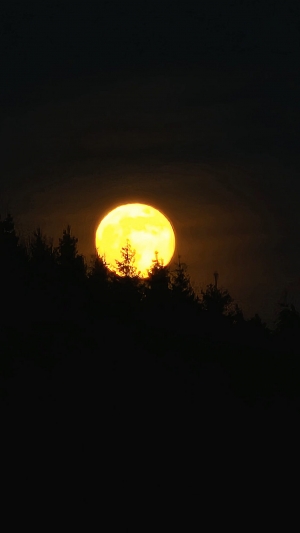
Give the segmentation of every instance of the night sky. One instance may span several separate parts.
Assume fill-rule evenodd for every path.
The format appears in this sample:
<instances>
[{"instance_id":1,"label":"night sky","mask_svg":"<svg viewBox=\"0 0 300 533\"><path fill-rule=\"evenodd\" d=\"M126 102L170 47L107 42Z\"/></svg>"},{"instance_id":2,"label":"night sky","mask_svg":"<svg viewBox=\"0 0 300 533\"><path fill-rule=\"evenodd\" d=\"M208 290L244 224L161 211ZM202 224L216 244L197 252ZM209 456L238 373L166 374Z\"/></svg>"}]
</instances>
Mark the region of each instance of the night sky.
<instances>
[{"instance_id":1,"label":"night sky","mask_svg":"<svg viewBox=\"0 0 300 533\"><path fill-rule=\"evenodd\" d=\"M117 1L78 2L3 0L0 7L1 43L1 163L0 212L12 211L18 229L26 236L38 226L57 240L68 223L79 240L79 251L89 257L94 251L94 231L101 218L112 208L122 203L135 202L149 203L163 211L173 223L177 237L177 252L187 264L196 287L201 288L213 281L213 272L218 269L220 282L240 304L247 318L257 312L267 321L272 320L284 288L288 288L290 301L300 302L300 178L299 122L300 2L275 0L184 2L168 1Z\"/></svg>"}]
</instances>

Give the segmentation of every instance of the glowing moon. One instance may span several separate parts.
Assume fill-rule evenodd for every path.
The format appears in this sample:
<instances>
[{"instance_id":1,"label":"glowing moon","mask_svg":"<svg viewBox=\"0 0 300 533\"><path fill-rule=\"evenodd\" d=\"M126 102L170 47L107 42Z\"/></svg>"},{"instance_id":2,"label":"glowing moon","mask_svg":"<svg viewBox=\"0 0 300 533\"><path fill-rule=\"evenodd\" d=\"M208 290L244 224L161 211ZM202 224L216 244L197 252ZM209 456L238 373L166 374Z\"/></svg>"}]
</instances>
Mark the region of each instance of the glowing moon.
<instances>
[{"instance_id":1,"label":"glowing moon","mask_svg":"<svg viewBox=\"0 0 300 533\"><path fill-rule=\"evenodd\" d=\"M136 203L130 204L122 205L114 209L105 216L100 223L96 231L96 248L99 255L104 257L110 269L116 272L116 260L122 261L121 248L125 246L128 240L131 246L135 251L135 260L134 264L141 277L147 277L149 268L151 268L153 259L155 259L155 252L158 252L158 258L165 266L170 262L175 250L175 236L173 228L169 220L158 210L148 205Z\"/></svg>"}]
</instances>

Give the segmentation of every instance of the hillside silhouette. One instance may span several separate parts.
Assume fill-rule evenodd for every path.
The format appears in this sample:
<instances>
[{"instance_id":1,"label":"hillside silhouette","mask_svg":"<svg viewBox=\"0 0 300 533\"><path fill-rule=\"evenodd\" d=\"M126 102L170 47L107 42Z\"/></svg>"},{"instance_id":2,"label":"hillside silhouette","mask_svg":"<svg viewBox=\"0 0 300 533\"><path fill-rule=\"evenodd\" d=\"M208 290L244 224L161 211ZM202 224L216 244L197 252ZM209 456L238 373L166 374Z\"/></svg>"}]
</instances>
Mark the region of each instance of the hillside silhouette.
<instances>
[{"instance_id":1,"label":"hillside silhouette","mask_svg":"<svg viewBox=\"0 0 300 533\"><path fill-rule=\"evenodd\" d=\"M196 401L203 395L202 377L208 372L213 382L213 368L223 375L227 384L227 395L246 404L269 403L283 397L287 401L297 400L299 395L299 351L300 315L293 306L281 305L273 331L269 329L257 314L249 320L245 319L242 311L226 289L217 285L217 279L198 295L193 289L186 266L180 259L172 266L162 266L157 252L149 268L149 278L140 278L134 265L134 251L127 240L122 250L122 261L116 262L116 274L109 269L104 259L95 254L88 263L78 252L77 241L69 226L63 231L57 246L38 228L26 243L17 233L12 216L8 214L0 223L1 283L3 318L1 324L1 399L5 403L31 400L48 403L60 395L69 394L72 384L67 375L78 372L85 381L86 394L97 393L97 386L93 381L95 371L102 380L107 372L114 385L121 379L114 396L123 395L123 383L133 381L127 390L146 395L147 387L157 387L156 394L165 398L174 386L175 402ZM216 399L222 392L217 385L207 394L214 394ZM130 401L129 393L122 397L122 402ZM188 395L182 399L179 394Z\"/></svg>"},{"instance_id":2,"label":"hillside silhouette","mask_svg":"<svg viewBox=\"0 0 300 533\"><path fill-rule=\"evenodd\" d=\"M295 307L282 304L272 331L257 314L248 320L226 289L218 286L218 278L198 294L193 288L186 266L179 256L174 265L164 266L156 253L149 268L149 276L146 280L139 277L134 265L134 252L129 242L124 243L121 262L115 264L116 272L111 271L103 258L96 254L88 261L78 253L77 240L69 226L63 231L57 246L38 228L26 242L17 233L12 216L8 215L0 221L1 292L2 302L0 376L0 402L3 433L7 450L2 452L12 467L27 465L38 472L42 464L45 479L65 479L69 497L77 499L83 485L90 501L96 498L92 476L93 471L100 475L107 494L113 494L113 501L126 502L129 483L152 490L164 501L165 494L182 479L188 480L200 461L202 483L210 483L212 475L226 479L238 470L241 450L235 448L244 433L252 456L249 466L265 461L261 446L257 449L250 442L268 443L273 450L278 429L292 442L291 430L297 432L300 390L299 338L300 328L299 314Z\"/></svg>"},{"instance_id":3,"label":"hillside silhouette","mask_svg":"<svg viewBox=\"0 0 300 533\"><path fill-rule=\"evenodd\" d=\"M124 243L121 262L116 263L116 272L110 271L104 259L95 254L88 261L78 253L77 240L69 226L63 231L57 246L38 228L26 242L17 233L12 216L8 215L0 221L1 292L2 302L0 376L0 401L2 426L7 447L6 457L13 455L13 465L19 456L45 465L60 475L67 462L69 466L67 481L71 491L74 477L74 464L83 469L79 475L88 480L90 472L101 470L108 486L117 478L121 501L127 490L126 479L134 474L137 486L147 483L160 492L163 486L170 486L180 465L184 473L189 460L191 470L197 457L202 458L202 475L211 476L211 467L205 458L211 457L215 469L232 468L238 457L234 446L243 431L263 442L285 425L284 436L288 431L297 430L300 390L299 338L300 322L298 311L293 306L281 305L273 330L267 327L258 314L247 320L226 289L218 286L217 279L198 294L193 289L186 266L179 257L173 266L163 266L156 252L147 279L140 278L134 266L134 253L129 242ZM94 493L90 486L89 495L93 499ZM225 463L220 459L226 454Z\"/></svg>"}]
</instances>

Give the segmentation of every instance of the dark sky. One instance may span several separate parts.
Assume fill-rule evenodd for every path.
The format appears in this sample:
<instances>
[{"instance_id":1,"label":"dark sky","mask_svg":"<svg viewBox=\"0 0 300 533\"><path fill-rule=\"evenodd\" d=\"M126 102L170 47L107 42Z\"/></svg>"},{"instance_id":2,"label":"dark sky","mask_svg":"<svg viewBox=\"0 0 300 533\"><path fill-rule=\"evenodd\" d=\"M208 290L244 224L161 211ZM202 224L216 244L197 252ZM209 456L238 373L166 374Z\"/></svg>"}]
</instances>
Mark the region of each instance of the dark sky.
<instances>
[{"instance_id":1,"label":"dark sky","mask_svg":"<svg viewBox=\"0 0 300 533\"><path fill-rule=\"evenodd\" d=\"M254 0L193 2L155 1L39 2L5 0L0 6L1 44L1 157L0 212L11 211L24 235L38 226L57 239L68 222L79 240L79 250L87 256L94 252L94 229L105 213L120 203L136 201L154 204L172 220L177 236L177 250L188 265L191 277L199 288L213 281L213 271L218 269L220 282L240 304L248 317L258 311L265 320L272 320L277 302L285 287L289 287L289 299L297 298L300 292L300 178L299 122L300 6L298 1Z\"/></svg>"}]
</instances>

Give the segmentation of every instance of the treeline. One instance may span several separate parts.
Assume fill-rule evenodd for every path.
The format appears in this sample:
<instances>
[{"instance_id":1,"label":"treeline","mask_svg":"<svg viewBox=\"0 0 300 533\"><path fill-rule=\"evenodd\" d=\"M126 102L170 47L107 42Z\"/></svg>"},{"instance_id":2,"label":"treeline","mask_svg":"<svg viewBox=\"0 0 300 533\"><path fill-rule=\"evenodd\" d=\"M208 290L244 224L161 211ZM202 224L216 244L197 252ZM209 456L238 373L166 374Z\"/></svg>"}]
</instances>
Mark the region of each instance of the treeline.
<instances>
[{"instance_id":1,"label":"treeline","mask_svg":"<svg viewBox=\"0 0 300 533\"><path fill-rule=\"evenodd\" d=\"M114 266L115 272L109 269L104 258L94 254L89 262L78 251L78 239L72 235L70 225L63 231L57 247L53 246L53 239L49 238L38 228L26 242L21 240L16 231L13 218L10 214L0 221L0 240L2 308L7 309L4 315L4 322L17 321L23 316L25 323L29 319L57 318L82 317L84 313L100 316L112 316L126 321L129 315L136 312L138 317L145 312L153 313L159 323L158 315L162 313L160 325L172 325L172 321L181 323L183 328L188 326L190 317L198 317L198 330L208 337L210 333L215 338L223 337L225 331L237 334L249 335L248 341L256 339L276 338L277 345L282 342L292 348L299 332L300 320L299 314L294 306L282 305L273 329L270 330L257 314L249 320L245 319L242 310L225 289L217 287L217 282L207 285L206 289L197 294L191 283L187 267L180 259L171 266L163 266L157 251L149 268L149 276L146 280L139 277L135 265L135 252L127 240L121 251L122 261L116 261Z\"/></svg>"},{"instance_id":2,"label":"treeline","mask_svg":"<svg viewBox=\"0 0 300 533\"><path fill-rule=\"evenodd\" d=\"M2 352L2 373L11 368L11 357L35 359L40 364L53 365L62 352L84 358L90 353L98 354L100 349L103 359L113 357L112 352L118 352L118 358L128 359L128 354L134 353L135 361L141 353L165 358L172 367L172 361L188 360L191 365L213 357L236 378L236 384L245 390L257 387L259 378L261 390L266 386L278 388L278 376L283 376L286 383L285 390L297 391L298 361L300 330L299 312L292 306L282 305L273 330L269 329L257 313L252 319L245 319L243 312L225 288L210 284L198 294L192 286L187 267L179 257L173 266L163 266L157 252L149 268L149 276L146 280L139 277L134 263L135 253L129 242L123 244L121 261L116 261L114 272L109 269L104 259L95 254L89 262L78 251L78 242L69 225L62 233L57 245L38 228L25 243L17 233L12 215L7 215L0 223L0 274L2 319L1 324ZM255 379L255 386L247 382Z\"/></svg>"}]
</instances>

